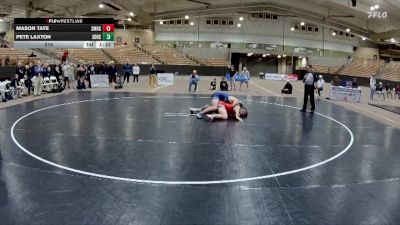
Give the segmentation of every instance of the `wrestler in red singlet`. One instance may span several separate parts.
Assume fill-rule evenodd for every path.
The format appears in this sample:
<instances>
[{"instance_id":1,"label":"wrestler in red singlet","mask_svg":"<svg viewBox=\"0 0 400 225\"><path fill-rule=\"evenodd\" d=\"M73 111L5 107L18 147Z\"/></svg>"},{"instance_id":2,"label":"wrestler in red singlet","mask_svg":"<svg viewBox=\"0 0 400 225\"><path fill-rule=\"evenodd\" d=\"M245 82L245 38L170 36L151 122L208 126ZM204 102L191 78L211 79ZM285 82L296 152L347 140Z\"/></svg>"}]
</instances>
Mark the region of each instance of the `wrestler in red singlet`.
<instances>
[{"instance_id":1,"label":"wrestler in red singlet","mask_svg":"<svg viewBox=\"0 0 400 225\"><path fill-rule=\"evenodd\" d=\"M220 101L219 104L219 106L224 106L227 111L228 115L235 115L234 106L232 104L224 102L225 101Z\"/></svg>"}]
</instances>

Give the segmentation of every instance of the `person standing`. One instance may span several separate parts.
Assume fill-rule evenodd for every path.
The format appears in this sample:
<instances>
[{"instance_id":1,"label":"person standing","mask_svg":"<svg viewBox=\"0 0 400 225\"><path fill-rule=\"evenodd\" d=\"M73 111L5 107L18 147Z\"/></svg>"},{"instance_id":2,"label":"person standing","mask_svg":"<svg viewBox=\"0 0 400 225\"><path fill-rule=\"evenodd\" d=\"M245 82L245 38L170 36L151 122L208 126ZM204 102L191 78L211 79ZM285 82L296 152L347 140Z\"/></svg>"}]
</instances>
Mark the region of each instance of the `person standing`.
<instances>
[{"instance_id":1,"label":"person standing","mask_svg":"<svg viewBox=\"0 0 400 225\"><path fill-rule=\"evenodd\" d=\"M22 62L18 62L15 74L17 74L19 77L19 79L23 79L25 70L25 67L20 63Z\"/></svg>"},{"instance_id":2,"label":"person standing","mask_svg":"<svg viewBox=\"0 0 400 225\"><path fill-rule=\"evenodd\" d=\"M60 81L60 77L62 76L62 70L61 65L55 65L54 68L54 76L56 77L57 81Z\"/></svg>"},{"instance_id":3,"label":"person standing","mask_svg":"<svg viewBox=\"0 0 400 225\"><path fill-rule=\"evenodd\" d=\"M47 63L46 63L43 65L42 72L43 77L50 77L51 75L51 71L52 73L51 69Z\"/></svg>"},{"instance_id":4,"label":"person standing","mask_svg":"<svg viewBox=\"0 0 400 225\"><path fill-rule=\"evenodd\" d=\"M74 84L73 84L75 79L74 78L74 67L72 63L70 64L69 64L65 62L64 61L63 72L64 79L67 85L68 89L73 88L74 88Z\"/></svg>"},{"instance_id":5,"label":"person standing","mask_svg":"<svg viewBox=\"0 0 400 225\"><path fill-rule=\"evenodd\" d=\"M11 80L11 81L9 89L12 95L13 99L19 98L22 97L21 86L20 88L19 81L19 75L17 74L16 73L13 80Z\"/></svg>"},{"instance_id":6,"label":"person standing","mask_svg":"<svg viewBox=\"0 0 400 225\"><path fill-rule=\"evenodd\" d=\"M156 74L157 72L155 67L153 63L152 63L150 68L149 75L149 88L155 88L157 87L156 82Z\"/></svg>"},{"instance_id":7,"label":"person standing","mask_svg":"<svg viewBox=\"0 0 400 225\"><path fill-rule=\"evenodd\" d=\"M91 75L97 74L96 73L94 64L92 64L88 66L87 74L86 75L86 79L88 83L88 88L91 88Z\"/></svg>"},{"instance_id":8,"label":"person standing","mask_svg":"<svg viewBox=\"0 0 400 225\"><path fill-rule=\"evenodd\" d=\"M68 54L69 56L68 50L65 50L61 59L61 61L62 63L67 62L68 64Z\"/></svg>"},{"instance_id":9,"label":"person standing","mask_svg":"<svg viewBox=\"0 0 400 225\"><path fill-rule=\"evenodd\" d=\"M321 93L323 90L325 83L325 82L322 75L319 75L319 78L317 82L317 91L319 99L321 97Z\"/></svg>"},{"instance_id":10,"label":"person standing","mask_svg":"<svg viewBox=\"0 0 400 225\"><path fill-rule=\"evenodd\" d=\"M233 87L233 90L236 90L235 83L235 77L237 74L237 72L234 66L235 65L231 65L229 72L230 79L230 83L231 91Z\"/></svg>"},{"instance_id":11,"label":"person standing","mask_svg":"<svg viewBox=\"0 0 400 225\"><path fill-rule=\"evenodd\" d=\"M134 83L136 79L136 82L139 82L138 79L140 72L140 68L137 64L136 62L135 64L132 68L133 78L133 83Z\"/></svg>"},{"instance_id":12,"label":"person standing","mask_svg":"<svg viewBox=\"0 0 400 225\"><path fill-rule=\"evenodd\" d=\"M99 74L107 74L107 64L106 66L105 62L101 62L103 63L96 69L96 73Z\"/></svg>"},{"instance_id":13,"label":"person standing","mask_svg":"<svg viewBox=\"0 0 400 225\"><path fill-rule=\"evenodd\" d=\"M24 85L26 88L28 92L27 94L30 95L31 95L31 94L33 91L33 84L31 80L28 76L29 75L24 75Z\"/></svg>"},{"instance_id":14,"label":"person standing","mask_svg":"<svg viewBox=\"0 0 400 225\"><path fill-rule=\"evenodd\" d=\"M116 83L116 79L117 75L118 75L117 70L114 64L114 61L110 61L109 64L108 68L107 69L107 73L109 80L109 86L112 87L112 83Z\"/></svg>"},{"instance_id":15,"label":"person standing","mask_svg":"<svg viewBox=\"0 0 400 225\"><path fill-rule=\"evenodd\" d=\"M43 68L40 63L39 61L36 66L35 64L33 67L35 72L34 77L34 96L40 96L42 94L43 88L43 75L42 77Z\"/></svg>"},{"instance_id":16,"label":"person standing","mask_svg":"<svg viewBox=\"0 0 400 225\"><path fill-rule=\"evenodd\" d=\"M388 99L390 94L391 98L393 98L392 89L390 85L390 83L387 83L385 87L386 95L386 96Z\"/></svg>"},{"instance_id":17,"label":"person standing","mask_svg":"<svg viewBox=\"0 0 400 225\"><path fill-rule=\"evenodd\" d=\"M305 112L307 107L308 97L310 97L311 108L311 112L309 113L314 113L315 109L314 92L314 87L315 89L314 82L314 76L312 72L312 65L307 65L306 70L307 68L307 74L304 76L303 81L304 85L305 83L304 93L304 97L303 108L299 111L304 112Z\"/></svg>"},{"instance_id":18,"label":"person standing","mask_svg":"<svg viewBox=\"0 0 400 225\"><path fill-rule=\"evenodd\" d=\"M375 93L376 87L376 79L374 74L370 79L370 102L373 102L373 98Z\"/></svg>"},{"instance_id":19,"label":"person standing","mask_svg":"<svg viewBox=\"0 0 400 225\"><path fill-rule=\"evenodd\" d=\"M129 82L129 78L132 72L132 67L129 63L128 60L125 65L124 63L123 69L122 67L124 74L123 82L125 83L126 80L128 84Z\"/></svg>"},{"instance_id":20,"label":"person standing","mask_svg":"<svg viewBox=\"0 0 400 225\"><path fill-rule=\"evenodd\" d=\"M248 90L249 88L249 87L248 83L250 79L250 74L249 69L248 71L246 67L243 67L243 69L241 73L240 87L239 90L241 90L243 82L244 83L245 83L247 87Z\"/></svg>"}]
</instances>

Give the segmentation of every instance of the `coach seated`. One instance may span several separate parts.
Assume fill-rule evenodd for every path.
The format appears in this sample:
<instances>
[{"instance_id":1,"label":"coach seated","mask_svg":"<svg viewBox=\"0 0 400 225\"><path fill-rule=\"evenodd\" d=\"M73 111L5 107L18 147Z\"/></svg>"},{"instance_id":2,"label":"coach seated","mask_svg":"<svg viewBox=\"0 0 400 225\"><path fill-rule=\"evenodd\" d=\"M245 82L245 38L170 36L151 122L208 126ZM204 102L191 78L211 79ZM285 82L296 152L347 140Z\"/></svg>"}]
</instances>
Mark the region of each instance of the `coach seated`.
<instances>
[{"instance_id":1,"label":"coach seated","mask_svg":"<svg viewBox=\"0 0 400 225\"><path fill-rule=\"evenodd\" d=\"M227 82L225 77L222 77L222 79L220 83L220 90L223 91L229 91L229 87L228 82Z\"/></svg>"},{"instance_id":2,"label":"coach seated","mask_svg":"<svg viewBox=\"0 0 400 225\"><path fill-rule=\"evenodd\" d=\"M194 91L198 91L198 85L200 78L197 74L197 72L198 71L194 70L193 71L189 78L189 92L191 92L192 88L193 84L194 86Z\"/></svg>"},{"instance_id":3,"label":"coach seated","mask_svg":"<svg viewBox=\"0 0 400 225\"><path fill-rule=\"evenodd\" d=\"M281 92L281 93L286 94L292 94L292 90L293 88L289 81L287 81L287 82Z\"/></svg>"}]
</instances>

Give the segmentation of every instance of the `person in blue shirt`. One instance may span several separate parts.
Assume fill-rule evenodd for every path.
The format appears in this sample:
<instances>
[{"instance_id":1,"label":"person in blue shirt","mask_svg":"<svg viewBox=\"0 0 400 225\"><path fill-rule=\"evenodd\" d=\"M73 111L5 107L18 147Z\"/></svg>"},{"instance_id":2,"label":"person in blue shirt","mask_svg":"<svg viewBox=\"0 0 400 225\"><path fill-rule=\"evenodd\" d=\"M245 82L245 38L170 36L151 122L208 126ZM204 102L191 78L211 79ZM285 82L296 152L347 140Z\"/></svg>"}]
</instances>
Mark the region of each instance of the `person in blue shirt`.
<instances>
[{"instance_id":1,"label":"person in blue shirt","mask_svg":"<svg viewBox=\"0 0 400 225\"><path fill-rule=\"evenodd\" d=\"M42 73L43 77L49 77L50 75L50 71L51 73L50 66L49 68L47 63L45 63L42 68Z\"/></svg>"},{"instance_id":2,"label":"person in blue shirt","mask_svg":"<svg viewBox=\"0 0 400 225\"><path fill-rule=\"evenodd\" d=\"M124 73L123 83L124 81L124 84L126 80L128 84L129 82L129 78L132 73L132 65L129 64L129 62L126 62L126 64L124 64L122 69Z\"/></svg>"},{"instance_id":3,"label":"person in blue shirt","mask_svg":"<svg viewBox=\"0 0 400 225\"><path fill-rule=\"evenodd\" d=\"M26 67L27 74L29 78L32 78L35 74L35 65L34 67L33 63L29 63L29 65L27 69Z\"/></svg>"}]
</instances>

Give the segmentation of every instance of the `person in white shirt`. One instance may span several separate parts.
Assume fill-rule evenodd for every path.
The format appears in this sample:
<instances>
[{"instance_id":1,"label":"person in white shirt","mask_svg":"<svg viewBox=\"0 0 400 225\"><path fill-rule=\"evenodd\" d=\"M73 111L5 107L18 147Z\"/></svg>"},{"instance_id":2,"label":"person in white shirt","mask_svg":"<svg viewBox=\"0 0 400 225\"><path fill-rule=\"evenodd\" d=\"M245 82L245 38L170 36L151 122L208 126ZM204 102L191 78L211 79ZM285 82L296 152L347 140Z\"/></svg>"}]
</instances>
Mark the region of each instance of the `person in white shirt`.
<instances>
[{"instance_id":1,"label":"person in white shirt","mask_svg":"<svg viewBox=\"0 0 400 225\"><path fill-rule=\"evenodd\" d=\"M370 102L374 101L373 100L374 94L375 94L376 86L376 79L374 74L370 79Z\"/></svg>"},{"instance_id":2,"label":"person in white shirt","mask_svg":"<svg viewBox=\"0 0 400 225\"><path fill-rule=\"evenodd\" d=\"M71 62L70 66L68 63L64 62L64 65L62 69L63 71L65 81L66 79L67 87L69 88L73 88L73 83L75 79L74 78L74 66Z\"/></svg>"},{"instance_id":3,"label":"person in white shirt","mask_svg":"<svg viewBox=\"0 0 400 225\"><path fill-rule=\"evenodd\" d=\"M319 99L321 97L321 93L323 90L325 83L325 82L322 75L319 75L319 80L317 82L317 91Z\"/></svg>"},{"instance_id":4,"label":"person in white shirt","mask_svg":"<svg viewBox=\"0 0 400 225\"><path fill-rule=\"evenodd\" d=\"M241 90L242 84L245 83L246 83L247 89L249 89L249 87L248 83L250 79L250 74L246 67L243 67L243 69L241 73L240 80L240 86L239 90Z\"/></svg>"},{"instance_id":5,"label":"person in white shirt","mask_svg":"<svg viewBox=\"0 0 400 225\"><path fill-rule=\"evenodd\" d=\"M304 85L305 83L304 94L304 101L302 110L299 111L304 112L305 112L307 107L308 97L309 96L310 96L311 110L310 114L311 113L314 113L315 109L314 92L314 87L315 89L314 82L314 76L312 72L312 65L307 65L306 70L307 68L307 74L304 76L303 81Z\"/></svg>"},{"instance_id":6,"label":"person in white shirt","mask_svg":"<svg viewBox=\"0 0 400 225\"><path fill-rule=\"evenodd\" d=\"M138 82L139 82L138 79L140 72L140 68L135 62L135 64L132 69L133 77L133 82L134 84L135 80Z\"/></svg>"}]
</instances>

